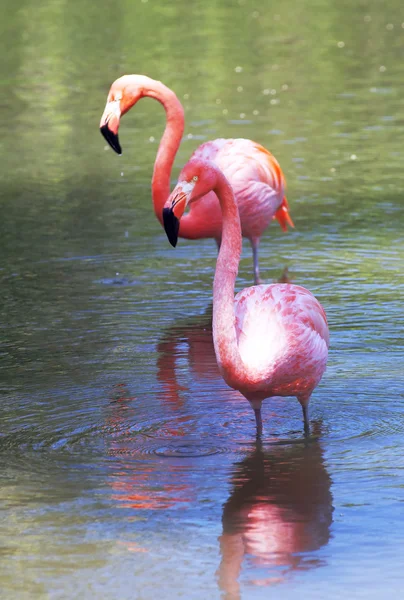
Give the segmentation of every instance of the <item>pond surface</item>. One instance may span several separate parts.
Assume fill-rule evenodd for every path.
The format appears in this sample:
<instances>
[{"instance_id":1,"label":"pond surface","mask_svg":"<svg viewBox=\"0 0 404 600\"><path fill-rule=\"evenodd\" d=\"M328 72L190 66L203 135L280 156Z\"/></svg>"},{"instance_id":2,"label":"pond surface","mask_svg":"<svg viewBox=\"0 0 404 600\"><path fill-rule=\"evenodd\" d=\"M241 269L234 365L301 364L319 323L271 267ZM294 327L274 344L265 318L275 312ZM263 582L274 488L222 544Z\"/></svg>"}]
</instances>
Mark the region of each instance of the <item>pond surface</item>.
<instances>
[{"instance_id":1,"label":"pond surface","mask_svg":"<svg viewBox=\"0 0 404 600\"><path fill-rule=\"evenodd\" d=\"M0 251L0 392L0 506L0 587L4 598L198 599L383 598L402 593L404 540L404 454L403 367L404 13L401 0L348 2L313 0L301 4L287 0L274 7L248 1L190 2L47 0L1 0L0 127L1 188ZM288 198L296 228L285 235L274 222L260 244L262 278L272 283L287 266L293 282L309 287L326 308L331 332L329 368L311 400L311 438L303 440L300 406L294 398L265 402L263 445L255 444L254 416L248 404L224 384L218 373L211 338L211 287L216 254L214 241L181 241L174 251L151 210L150 185L153 162L164 125L164 111L154 100L143 100L123 119L120 134L124 155L117 158L100 135L98 126L111 82L123 73L139 72L160 79L175 90L186 111L186 133L176 160L172 183L196 145L214 137L247 137L263 144L276 155L288 180ZM246 242L236 288L251 285L251 252Z\"/></svg>"}]
</instances>

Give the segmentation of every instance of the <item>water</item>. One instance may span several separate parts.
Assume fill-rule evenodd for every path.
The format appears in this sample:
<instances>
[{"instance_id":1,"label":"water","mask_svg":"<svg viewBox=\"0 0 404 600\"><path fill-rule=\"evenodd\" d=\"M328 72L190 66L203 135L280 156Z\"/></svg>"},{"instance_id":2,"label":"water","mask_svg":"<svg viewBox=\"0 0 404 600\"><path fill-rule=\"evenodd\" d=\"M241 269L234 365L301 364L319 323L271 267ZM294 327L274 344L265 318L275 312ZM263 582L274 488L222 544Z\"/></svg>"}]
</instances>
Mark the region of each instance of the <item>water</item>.
<instances>
[{"instance_id":1,"label":"water","mask_svg":"<svg viewBox=\"0 0 404 600\"><path fill-rule=\"evenodd\" d=\"M403 240L403 69L404 29L401 3L282 2L275 9L248 2L176 2L103 3L19 0L2 4L0 83L1 180L0 261L1 392L0 585L4 598L252 598L376 598L401 592L404 520L402 288ZM329 367L311 402L312 438L303 440L300 409L295 399L265 403L263 447L255 445L253 414L246 402L224 384L218 373L211 340L211 287L216 251L213 241L181 242L173 251L151 210L149 182L165 115L158 103L144 99L122 122L120 134L124 154L120 159L107 148L97 129L110 83L122 73L141 72L160 79L176 91L186 110L186 133L175 164L173 180L194 148L206 138L245 136L271 148L284 169L295 230L286 235L273 223L261 242L261 270L266 282L276 280L286 265L294 281L311 289L326 307L331 331ZM251 284L251 255L246 243L237 288Z\"/></svg>"}]
</instances>

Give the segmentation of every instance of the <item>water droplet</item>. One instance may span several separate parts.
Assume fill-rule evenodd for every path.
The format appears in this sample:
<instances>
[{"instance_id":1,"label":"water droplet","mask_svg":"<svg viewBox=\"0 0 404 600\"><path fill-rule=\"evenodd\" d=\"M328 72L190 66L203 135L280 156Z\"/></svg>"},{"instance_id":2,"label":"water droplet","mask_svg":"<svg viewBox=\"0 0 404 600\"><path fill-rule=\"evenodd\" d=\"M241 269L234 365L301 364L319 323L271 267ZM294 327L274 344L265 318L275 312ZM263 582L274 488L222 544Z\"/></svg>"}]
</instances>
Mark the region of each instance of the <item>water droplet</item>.
<instances>
[{"instance_id":1,"label":"water droplet","mask_svg":"<svg viewBox=\"0 0 404 600\"><path fill-rule=\"evenodd\" d=\"M345 43L343 41L339 41L337 44L338 47L341 48L345 47Z\"/></svg>"},{"instance_id":2,"label":"water droplet","mask_svg":"<svg viewBox=\"0 0 404 600\"><path fill-rule=\"evenodd\" d=\"M242 86L238 86L237 89L238 92L242 92L243 91L243 87Z\"/></svg>"},{"instance_id":3,"label":"water droplet","mask_svg":"<svg viewBox=\"0 0 404 600\"><path fill-rule=\"evenodd\" d=\"M357 160L357 155L353 154L350 156L350 159L354 161Z\"/></svg>"},{"instance_id":4,"label":"water droplet","mask_svg":"<svg viewBox=\"0 0 404 600\"><path fill-rule=\"evenodd\" d=\"M383 65L379 67L379 71L381 72L385 72L386 71L386 67Z\"/></svg>"},{"instance_id":5,"label":"water droplet","mask_svg":"<svg viewBox=\"0 0 404 600\"><path fill-rule=\"evenodd\" d=\"M154 142L155 140L154 136L150 136L149 139L150 142Z\"/></svg>"},{"instance_id":6,"label":"water droplet","mask_svg":"<svg viewBox=\"0 0 404 600\"><path fill-rule=\"evenodd\" d=\"M237 73L241 73L243 71L243 67L239 66L236 66L235 68L235 72Z\"/></svg>"}]
</instances>

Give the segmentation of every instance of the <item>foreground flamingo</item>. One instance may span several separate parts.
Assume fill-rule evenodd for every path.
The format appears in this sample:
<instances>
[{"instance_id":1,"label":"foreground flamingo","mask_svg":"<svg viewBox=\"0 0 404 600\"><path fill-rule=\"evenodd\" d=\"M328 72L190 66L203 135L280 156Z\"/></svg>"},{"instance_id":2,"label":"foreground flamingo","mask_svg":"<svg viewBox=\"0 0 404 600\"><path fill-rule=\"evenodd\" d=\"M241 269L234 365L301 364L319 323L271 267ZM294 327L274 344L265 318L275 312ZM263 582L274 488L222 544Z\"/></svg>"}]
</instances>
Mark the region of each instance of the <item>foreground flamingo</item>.
<instances>
[{"instance_id":1,"label":"foreground flamingo","mask_svg":"<svg viewBox=\"0 0 404 600\"><path fill-rule=\"evenodd\" d=\"M254 272L255 283L259 283L258 245L262 234L273 218L277 218L283 230L287 231L287 225L294 227L288 211L288 205L284 192L285 181L281 168L273 155L263 147L247 139L218 139L203 144L194 152L193 157L213 161L223 172L232 185L239 208L241 223L242 235L250 240L253 252ZM141 75L125 75L116 80L112 85L109 92L107 102L100 124L100 130L107 141L118 154L122 152L118 137L120 118L143 97L153 97L164 106L166 113L166 126L159 148L154 167L152 182L152 192L154 212L162 224L162 209L170 193L170 182L172 167L184 130L184 114L182 106L174 92L160 82ZM193 205L189 214L182 219L178 236L188 239L215 238L219 247L221 238L222 222L220 207L214 194L210 190L201 201Z\"/></svg>"},{"instance_id":2,"label":"foreground flamingo","mask_svg":"<svg viewBox=\"0 0 404 600\"><path fill-rule=\"evenodd\" d=\"M172 243L176 241L179 220L187 205L212 190L218 195L223 217L222 240L216 266L213 288L213 337L216 356L221 374L228 385L241 392L250 403L255 413L258 434L262 431L261 406L263 399L274 396L296 396L302 406L305 430L309 432L308 415L308 405L311 394L325 371L328 353L329 334L325 313L317 299L305 288L291 284L262 285L246 288L233 297L241 250L241 231L239 215L232 188L220 170L212 163L198 159L191 159L182 170L176 187L167 201L163 211L164 224L168 236Z\"/></svg>"}]
</instances>

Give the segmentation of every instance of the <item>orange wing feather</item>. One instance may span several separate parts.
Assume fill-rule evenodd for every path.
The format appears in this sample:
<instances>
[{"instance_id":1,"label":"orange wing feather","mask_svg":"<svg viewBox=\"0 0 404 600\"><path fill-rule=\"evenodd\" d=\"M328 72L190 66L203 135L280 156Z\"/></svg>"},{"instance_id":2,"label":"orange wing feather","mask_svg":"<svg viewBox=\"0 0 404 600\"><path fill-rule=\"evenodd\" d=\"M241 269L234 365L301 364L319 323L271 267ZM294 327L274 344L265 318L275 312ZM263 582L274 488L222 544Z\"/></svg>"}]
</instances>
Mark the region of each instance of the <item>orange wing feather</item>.
<instances>
[{"instance_id":1,"label":"orange wing feather","mask_svg":"<svg viewBox=\"0 0 404 600\"><path fill-rule=\"evenodd\" d=\"M263 153L266 157L269 168L273 176L273 180L274 187L278 190L285 187L286 183L284 175L278 162L271 152L259 144L255 144L256 149ZM288 226L293 227L294 229L294 224L289 213L289 205L285 196L284 196L281 204L274 216L278 221L283 231L287 231Z\"/></svg>"},{"instance_id":2,"label":"orange wing feather","mask_svg":"<svg viewBox=\"0 0 404 600\"><path fill-rule=\"evenodd\" d=\"M285 195L280 206L273 217L277 219L283 231L287 231L287 226L294 228L294 224L292 220L288 211L289 209L288 201L287 200Z\"/></svg>"},{"instance_id":3,"label":"orange wing feather","mask_svg":"<svg viewBox=\"0 0 404 600\"><path fill-rule=\"evenodd\" d=\"M255 148L262 153L265 157L268 164L269 169L273 177L273 187L277 190L284 187L286 182L282 171L280 166L278 162L271 152L259 144L254 143ZM267 176L262 179L267 181Z\"/></svg>"}]
</instances>

